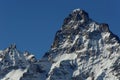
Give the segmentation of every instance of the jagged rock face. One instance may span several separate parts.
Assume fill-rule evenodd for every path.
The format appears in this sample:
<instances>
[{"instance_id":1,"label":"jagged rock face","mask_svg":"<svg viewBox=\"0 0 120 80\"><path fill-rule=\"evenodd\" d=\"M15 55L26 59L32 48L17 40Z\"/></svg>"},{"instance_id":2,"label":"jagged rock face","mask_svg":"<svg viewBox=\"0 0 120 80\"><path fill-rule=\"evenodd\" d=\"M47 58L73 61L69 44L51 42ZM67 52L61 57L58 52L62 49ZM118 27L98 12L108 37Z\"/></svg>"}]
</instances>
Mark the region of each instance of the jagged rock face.
<instances>
[{"instance_id":1,"label":"jagged rock face","mask_svg":"<svg viewBox=\"0 0 120 80\"><path fill-rule=\"evenodd\" d=\"M59 47L57 46L61 43L59 43L60 41L63 42L63 39L66 38L72 38L68 36L73 36L77 34L78 34L78 33L81 29L81 28L77 26L81 26L86 23L87 23L87 22L89 19L88 15L85 11L78 9L74 11L70 14L69 15L68 17L64 19L64 22L62 27L61 30L59 30L56 34L56 36L54 42L52 46L52 48Z\"/></svg>"},{"instance_id":2,"label":"jagged rock face","mask_svg":"<svg viewBox=\"0 0 120 80\"><path fill-rule=\"evenodd\" d=\"M51 60L52 64L51 69L50 69L47 80L120 80L119 69L120 43L120 42L119 38L110 31L108 24L103 23L99 23L94 21L88 17L88 15L85 11L78 9L76 10L74 10L66 19L65 17L64 23L61 29L58 31L57 32L55 36L55 39L52 46L51 47L50 51L47 52L44 57L45 58L47 57L50 62ZM65 65L60 65L63 64Z\"/></svg>"},{"instance_id":3,"label":"jagged rock face","mask_svg":"<svg viewBox=\"0 0 120 80\"><path fill-rule=\"evenodd\" d=\"M30 54L29 52L25 52L23 53L17 50L16 46L15 45L11 45L10 47L2 51L0 51L0 80L36 80L36 79L40 80L41 76L40 78L40 74L45 72L34 56L35 55ZM31 75L31 79L30 77ZM39 78L36 78L37 77Z\"/></svg>"},{"instance_id":4,"label":"jagged rock face","mask_svg":"<svg viewBox=\"0 0 120 80\"><path fill-rule=\"evenodd\" d=\"M61 29L56 32L55 38L53 44L50 49L43 57L43 58L38 61L33 55L26 51L23 54L17 50L15 45L12 46L3 51L0 51L0 79L3 80L54 80L120 80L120 42L119 38L110 31L108 24L104 23L100 23L96 22L89 18L88 13L83 10L79 9L75 9L67 18L65 18L62 26ZM17 76L18 78L15 77L16 73L20 73Z\"/></svg>"},{"instance_id":5,"label":"jagged rock face","mask_svg":"<svg viewBox=\"0 0 120 80\"><path fill-rule=\"evenodd\" d=\"M89 16L88 15L84 10L77 9L75 10L70 14L69 15L68 17L64 19L64 24L62 25L65 25L69 23L71 21L80 21L87 22L89 20ZM64 28L64 27L63 26L63 28Z\"/></svg>"}]
</instances>

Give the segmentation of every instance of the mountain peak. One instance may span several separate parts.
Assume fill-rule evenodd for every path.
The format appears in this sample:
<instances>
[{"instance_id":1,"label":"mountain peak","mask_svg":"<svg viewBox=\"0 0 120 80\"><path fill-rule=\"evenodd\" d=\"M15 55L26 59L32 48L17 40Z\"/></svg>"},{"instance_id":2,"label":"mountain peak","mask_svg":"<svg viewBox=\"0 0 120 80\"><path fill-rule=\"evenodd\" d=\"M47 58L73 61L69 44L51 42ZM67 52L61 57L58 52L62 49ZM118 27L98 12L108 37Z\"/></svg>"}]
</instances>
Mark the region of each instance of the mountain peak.
<instances>
[{"instance_id":1,"label":"mountain peak","mask_svg":"<svg viewBox=\"0 0 120 80\"><path fill-rule=\"evenodd\" d=\"M79 12L83 10L79 8L78 8L76 9L74 9L73 12Z\"/></svg>"},{"instance_id":2,"label":"mountain peak","mask_svg":"<svg viewBox=\"0 0 120 80\"><path fill-rule=\"evenodd\" d=\"M60 76L62 80L69 80L72 78L72 80L99 80L103 79L108 80L119 80L119 72L117 72L118 68L115 68L119 66L118 60L120 60L119 56L120 48L120 42L119 38L110 31L109 26L108 24L104 23L99 23L89 18L88 13L83 10L79 9L76 9L71 12L68 17L66 17L63 24L61 29L57 31L56 35L55 36L54 42L49 52L46 53L44 57L46 58L47 57L49 61L53 63L52 66L52 68L49 73L49 77L48 80L57 79L60 77L55 74L61 73L61 75L65 73L64 70L64 66L66 71L66 69L68 69L67 72L70 74L65 76L71 76L67 79L63 76ZM107 63L105 62L111 62L111 64ZM113 74L111 73L114 73L118 76L116 76ZM97 70L99 67L100 72ZM103 75L107 77L102 77ZM72 66L72 68L69 67Z\"/></svg>"},{"instance_id":3,"label":"mountain peak","mask_svg":"<svg viewBox=\"0 0 120 80\"><path fill-rule=\"evenodd\" d=\"M0 51L0 80L115 80L120 80L120 42L119 38L110 31L108 24L104 23L99 23L89 18L88 13L83 10L79 9L75 9L66 17L63 24L61 29L56 32L55 38L53 44L50 49L43 57L43 58L38 61L30 52L26 51L23 53L19 52L16 48L16 45L13 44L8 48L6 50ZM16 73L17 75L17 79L16 78Z\"/></svg>"},{"instance_id":4,"label":"mountain peak","mask_svg":"<svg viewBox=\"0 0 120 80\"><path fill-rule=\"evenodd\" d=\"M16 49L16 47L17 49L16 44L11 44L9 47L9 49Z\"/></svg>"},{"instance_id":5,"label":"mountain peak","mask_svg":"<svg viewBox=\"0 0 120 80\"><path fill-rule=\"evenodd\" d=\"M85 40L98 39L98 40L104 38L104 35L101 34L105 34L107 33L109 34L108 37L112 35L113 35L109 28L109 25L105 23L100 23L96 22L93 20L89 18L88 13L83 10L79 9L76 9L72 11L73 12L69 14L69 16L64 19L64 22L61 29L57 31L53 45L52 44L52 49L56 48L58 49L71 47L71 49L73 49L72 47L76 45L76 47L77 47L81 46L78 44L80 43L75 41L80 41L83 45L84 43L84 41L81 41L85 39ZM80 39L82 40L79 40Z\"/></svg>"},{"instance_id":6,"label":"mountain peak","mask_svg":"<svg viewBox=\"0 0 120 80\"><path fill-rule=\"evenodd\" d=\"M62 25L66 25L72 22L80 22L82 24L88 21L89 20L89 16L88 13L83 10L79 9L76 9L72 11L73 12L69 14L69 16L64 19L64 24Z\"/></svg>"}]
</instances>

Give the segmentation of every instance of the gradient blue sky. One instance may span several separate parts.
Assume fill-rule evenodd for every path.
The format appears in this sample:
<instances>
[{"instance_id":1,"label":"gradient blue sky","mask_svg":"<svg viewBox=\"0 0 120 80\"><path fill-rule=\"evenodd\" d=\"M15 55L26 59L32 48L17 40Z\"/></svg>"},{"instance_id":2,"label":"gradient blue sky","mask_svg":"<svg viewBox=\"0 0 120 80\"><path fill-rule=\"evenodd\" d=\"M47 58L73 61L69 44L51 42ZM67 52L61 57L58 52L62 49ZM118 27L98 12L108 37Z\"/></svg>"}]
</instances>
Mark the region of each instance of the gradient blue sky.
<instances>
[{"instance_id":1,"label":"gradient blue sky","mask_svg":"<svg viewBox=\"0 0 120 80\"><path fill-rule=\"evenodd\" d=\"M110 26L111 31L116 34L120 37L120 25L119 27L120 19L120 0L0 0L0 49L3 49L7 47L12 43L16 43L18 49L22 51L27 50L33 53L39 58L49 49L52 43L56 32L61 26L63 22L63 19L74 9L79 8L83 9L88 12L90 17L98 22L103 23L108 23Z\"/></svg>"}]
</instances>

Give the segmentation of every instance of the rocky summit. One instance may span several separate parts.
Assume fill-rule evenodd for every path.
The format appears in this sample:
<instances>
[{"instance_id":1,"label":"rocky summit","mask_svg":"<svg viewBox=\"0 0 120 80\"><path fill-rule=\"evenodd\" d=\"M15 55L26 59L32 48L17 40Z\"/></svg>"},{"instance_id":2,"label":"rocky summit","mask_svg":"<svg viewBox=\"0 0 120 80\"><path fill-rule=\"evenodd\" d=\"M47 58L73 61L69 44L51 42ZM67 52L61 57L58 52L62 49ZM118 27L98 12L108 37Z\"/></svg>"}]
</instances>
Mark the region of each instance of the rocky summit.
<instances>
[{"instance_id":1,"label":"rocky summit","mask_svg":"<svg viewBox=\"0 0 120 80\"><path fill-rule=\"evenodd\" d=\"M55 37L50 49L45 54L40 60L37 60L34 55L27 51L23 52L20 52L16 47L16 45L12 45L4 50L0 50L0 80L120 80L120 42L119 37L118 37L110 31L109 26L108 24L104 23L99 23L93 20L89 17L88 13L83 10L79 9L75 9L65 18L62 26L61 29L56 32Z\"/></svg>"}]
</instances>

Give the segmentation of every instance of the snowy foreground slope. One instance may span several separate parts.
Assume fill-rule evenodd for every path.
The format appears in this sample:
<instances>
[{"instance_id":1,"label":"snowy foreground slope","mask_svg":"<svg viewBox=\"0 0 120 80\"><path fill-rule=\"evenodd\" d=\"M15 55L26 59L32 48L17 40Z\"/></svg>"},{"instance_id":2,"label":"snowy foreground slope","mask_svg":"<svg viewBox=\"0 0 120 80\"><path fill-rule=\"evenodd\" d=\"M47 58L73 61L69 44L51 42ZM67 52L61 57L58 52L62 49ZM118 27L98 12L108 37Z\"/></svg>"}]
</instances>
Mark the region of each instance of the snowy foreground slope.
<instances>
[{"instance_id":1,"label":"snowy foreground slope","mask_svg":"<svg viewBox=\"0 0 120 80\"><path fill-rule=\"evenodd\" d=\"M35 58L36 57L28 52L21 53L23 52L18 51L15 45L12 45L8 48L4 50L0 51L0 80L120 80L120 42L119 38L110 31L108 24L103 23L99 23L90 19L88 13L87 14L84 10L78 9L76 9L69 14L69 16L64 19L64 22L60 30L57 31L54 41L49 51L45 53L45 54L42 59L38 60Z\"/></svg>"}]
</instances>

